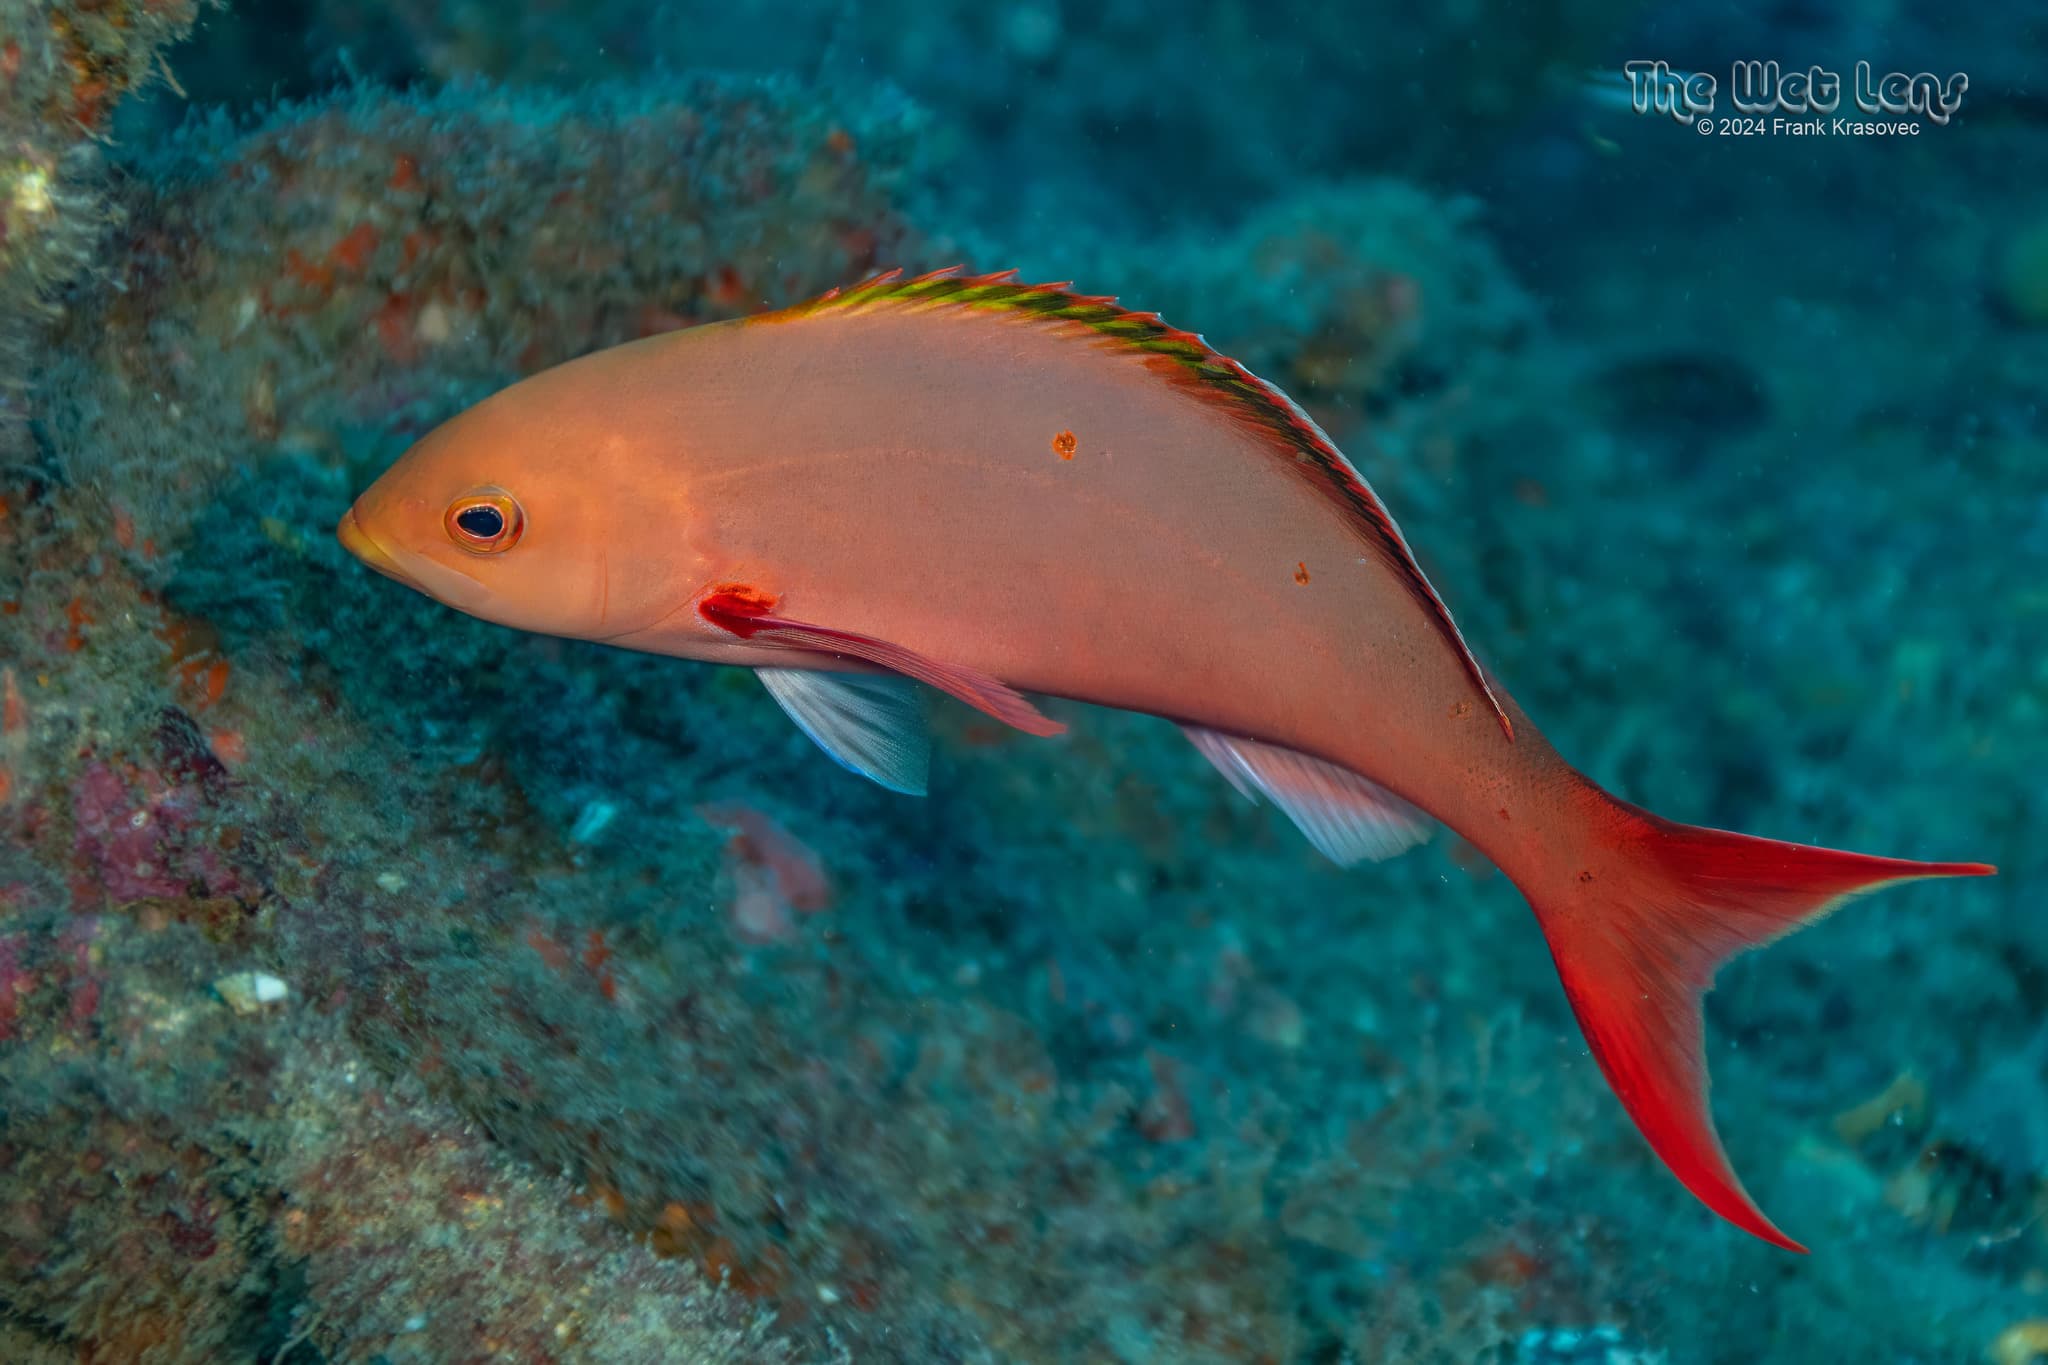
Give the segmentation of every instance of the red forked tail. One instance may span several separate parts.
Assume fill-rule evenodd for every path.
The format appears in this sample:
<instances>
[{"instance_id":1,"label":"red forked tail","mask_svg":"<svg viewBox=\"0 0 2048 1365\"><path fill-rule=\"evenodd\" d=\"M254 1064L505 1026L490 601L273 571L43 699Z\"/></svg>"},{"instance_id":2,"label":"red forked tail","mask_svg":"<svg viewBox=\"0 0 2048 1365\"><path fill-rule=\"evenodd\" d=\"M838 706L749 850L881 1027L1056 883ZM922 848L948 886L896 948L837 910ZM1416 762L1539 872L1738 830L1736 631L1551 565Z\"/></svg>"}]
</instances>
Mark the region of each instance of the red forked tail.
<instances>
[{"instance_id":1,"label":"red forked tail","mask_svg":"<svg viewBox=\"0 0 2048 1365\"><path fill-rule=\"evenodd\" d=\"M1796 1252L1806 1250L1769 1222L1741 1186L1715 1133L1708 1107L1701 998L1722 962L1824 916L1849 897L1887 884L1920 878L1989 875L1996 870L1986 864L1917 862L1861 855L1676 824L1617 800L1589 784L1581 791L1595 829L1581 867L1562 869L1548 894L1530 894L1575 1014L1604 1074L1651 1147L1688 1189L1723 1218L1767 1241Z\"/></svg>"}]
</instances>

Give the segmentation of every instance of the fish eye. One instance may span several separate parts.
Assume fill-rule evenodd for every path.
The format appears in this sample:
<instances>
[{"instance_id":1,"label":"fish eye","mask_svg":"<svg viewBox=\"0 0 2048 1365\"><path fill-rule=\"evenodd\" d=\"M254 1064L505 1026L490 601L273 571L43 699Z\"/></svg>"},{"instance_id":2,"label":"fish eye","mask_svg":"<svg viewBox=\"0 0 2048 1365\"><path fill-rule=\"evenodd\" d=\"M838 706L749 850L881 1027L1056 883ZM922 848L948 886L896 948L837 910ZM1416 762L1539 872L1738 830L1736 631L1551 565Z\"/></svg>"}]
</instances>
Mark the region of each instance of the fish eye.
<instances>
[{"instance_id":1,"label":"fish eye","mask_svg":"<svg viewBox=\"0 0 2048 1365\"><path fill-rule=\"evenodd\" d=\"M450 503L444 515L444 526L451 540L464 549L477 554L497 553L511 548L523 532L524 516L519 503L501 488L487 487L464 494Z\"/></svg>"}]
</instances>

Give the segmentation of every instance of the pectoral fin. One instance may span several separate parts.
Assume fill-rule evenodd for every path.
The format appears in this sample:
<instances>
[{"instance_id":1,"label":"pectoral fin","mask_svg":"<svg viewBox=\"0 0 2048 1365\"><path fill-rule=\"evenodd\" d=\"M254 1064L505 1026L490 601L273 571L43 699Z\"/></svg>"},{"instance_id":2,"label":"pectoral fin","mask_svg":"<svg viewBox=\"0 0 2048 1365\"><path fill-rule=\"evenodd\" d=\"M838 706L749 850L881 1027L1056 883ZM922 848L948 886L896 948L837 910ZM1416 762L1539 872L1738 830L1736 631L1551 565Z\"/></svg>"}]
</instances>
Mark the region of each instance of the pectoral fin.
<instances>
[{"instance_id":1,"label":"pectoral fin","mask_svg":"<svg viewBox=\"0 0 2048 1365\"><path fill-rule=\"evenodd\" d=\"M1390 858L1429 838L1432 822L1421 810L1383 787L1347 769L1283 747L1199 727L1183 727L1190 741L1241 793L1255 800L1261 795L1273 800L1318 850L1339 865Z\"/></svg>"},{"instance_id":2,"label":"pectoral fin","mask_svg":"<svg viewBox=\"0 0 2048 1365\"><path fill-rule=\"evenodd\" d=\"M757 677L800 729L841 766L898 793L921 796L926 792L930 745L917 685L905 676L830 672L764 667L755 669Z\"/></svg>"},{"instance_id":3,"label":"pectoral fin","mask_svg":"<svg viewBox=\"0 0 2048 1365\"><path fill-rule=\"evenodd\" d=\"M704 619L740 638L757 643L861 660L933 687L1023 732L1042 737L1063 733L1065 726L1043 715L1028 700L1000 680L975 669L934 659L902 646L873 637L772 615L775 598L751 587L734 584L714 589L697 606Z\"/></svg>"}]
</instances>

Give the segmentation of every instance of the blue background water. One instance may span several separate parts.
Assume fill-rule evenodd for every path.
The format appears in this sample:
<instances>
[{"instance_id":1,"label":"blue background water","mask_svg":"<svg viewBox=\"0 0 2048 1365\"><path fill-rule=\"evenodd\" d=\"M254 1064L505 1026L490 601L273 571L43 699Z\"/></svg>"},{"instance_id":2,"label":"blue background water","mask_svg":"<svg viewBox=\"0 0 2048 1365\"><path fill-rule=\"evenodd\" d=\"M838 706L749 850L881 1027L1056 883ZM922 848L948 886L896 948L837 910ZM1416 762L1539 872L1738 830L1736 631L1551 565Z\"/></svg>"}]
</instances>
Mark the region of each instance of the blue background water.
<instances>
[{"instance_id":1,"label":"blue background water","mask_svg":"<svg viewBox=\"0 0 2048 1365\"><path fill-rule=\"evenodd\" d=\"M2048 957L2039 830L2048 696L2048 110L2038 89L2048 28L2021 7L1582 4L1397 7L1213 3L537 4L304 0L206 12L154 82L117 105L98 88L151 64L139 5L6 11L25 55L9 86L8 281L51 306L9 321L10 447L0 494L0 659L14 703L0 741L0 1355L11 1360L916 1360L1971 1361L2048 1355ZM1111 292L1204 334L1303 401L1379 488L1480 653L1565 753L1613 791L1674 818L1898 856L1989 859L1999 879L1893 890L1727 969L1707 1009L1716 1116L1750 1189L1815 1255L1793 1259L1718 1223L1660 1169L1598 1078L1520 897L1452 835L1384 866L1334 870L1271 811L1245 806L1164 723L1051 703L1069 735L1030 743L945 709L929 801L897 799L826 764L745 676L522 636L461 618L355 566L327 535L346 502L422 430L526 371L627 337L794 301L878 268L962 263ZM1749 59L1970 76L1960 112L1909 135L1714 135L1617 105L1626 60L1715 73Z\"/></svg>"}]
</instances>

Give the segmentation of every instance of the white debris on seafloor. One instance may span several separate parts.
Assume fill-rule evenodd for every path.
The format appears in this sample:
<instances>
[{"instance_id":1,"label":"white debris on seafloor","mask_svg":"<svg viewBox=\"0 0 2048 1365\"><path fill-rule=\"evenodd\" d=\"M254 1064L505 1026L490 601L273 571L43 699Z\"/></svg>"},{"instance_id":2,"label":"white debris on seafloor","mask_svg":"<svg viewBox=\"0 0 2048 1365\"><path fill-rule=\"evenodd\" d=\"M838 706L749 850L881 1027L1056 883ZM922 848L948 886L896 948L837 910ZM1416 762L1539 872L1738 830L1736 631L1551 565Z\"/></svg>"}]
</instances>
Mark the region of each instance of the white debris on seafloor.
<instances>
[{"instance_id":1,"label":"white debris on seafloor","mask_svg":"<svg viewBox=\"0 0 2048 1365\"><path fill-rule=\"evenodd\" d=\"M582 807L572 825L569 835L570 842L578 844L589 844L595 841L619 813L616 804L599 799L590 801Z\"/></svg>"},{"instance_id":2,"label":"white debris on seafloor","mask_svg":"<svg viewBox=\"0 0 2048 1365\"><path fill-rule=\"evenodd\" d=\"M266 1006L279 1003L289 996L289 988L282 979L262 971L241 971L224 976L213 982L213 989L235 1013L247 1015L257 1013Z\"/></svg>"}]
</instances>

